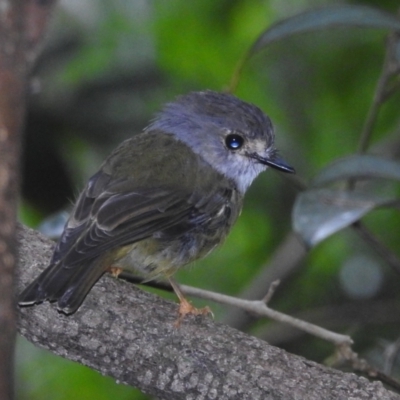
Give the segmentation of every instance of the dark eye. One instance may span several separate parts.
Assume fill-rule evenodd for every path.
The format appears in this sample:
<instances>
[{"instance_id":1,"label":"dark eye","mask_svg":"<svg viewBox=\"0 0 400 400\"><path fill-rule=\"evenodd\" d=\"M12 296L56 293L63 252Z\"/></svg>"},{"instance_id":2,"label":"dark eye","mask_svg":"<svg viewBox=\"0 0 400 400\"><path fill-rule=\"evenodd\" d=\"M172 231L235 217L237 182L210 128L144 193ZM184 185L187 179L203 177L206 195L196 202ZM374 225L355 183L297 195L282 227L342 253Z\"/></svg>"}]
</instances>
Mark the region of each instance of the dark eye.
<instances>
[{"instance_id":1,"label":"dark eye","mask_svg":"<svg viewBox=\"0 0 400 400\"><path fill-rule=\"evenodd\" d=\"M243 146L244 142L244 141L243 137L237 134L229 134L225 139L225 143L228 149L235 150L239 149Z\"/></svg>"}]
</instances>

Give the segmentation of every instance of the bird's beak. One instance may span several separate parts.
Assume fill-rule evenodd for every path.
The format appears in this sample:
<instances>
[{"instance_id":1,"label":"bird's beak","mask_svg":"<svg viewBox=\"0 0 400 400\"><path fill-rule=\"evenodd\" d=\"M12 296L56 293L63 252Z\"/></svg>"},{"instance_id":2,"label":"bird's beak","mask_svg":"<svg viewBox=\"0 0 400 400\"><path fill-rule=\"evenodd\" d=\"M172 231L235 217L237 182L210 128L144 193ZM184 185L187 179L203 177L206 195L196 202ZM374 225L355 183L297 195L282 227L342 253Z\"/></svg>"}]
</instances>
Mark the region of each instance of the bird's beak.
<instances>
[{"instance_id":1,"label":"bird's beak","mask_svg":"<svg viewBox=\"0 0 400 400\"><path fill-rule=\"evenodd\" d=\"M289 173L295 173L295 169L287 164L284 160L277 155L275 154L268 158L262 157L259 155L255 153L254 153L249 156L262 164L263 164L278 170L282 172Z\"/></svg>"}]
</instances>

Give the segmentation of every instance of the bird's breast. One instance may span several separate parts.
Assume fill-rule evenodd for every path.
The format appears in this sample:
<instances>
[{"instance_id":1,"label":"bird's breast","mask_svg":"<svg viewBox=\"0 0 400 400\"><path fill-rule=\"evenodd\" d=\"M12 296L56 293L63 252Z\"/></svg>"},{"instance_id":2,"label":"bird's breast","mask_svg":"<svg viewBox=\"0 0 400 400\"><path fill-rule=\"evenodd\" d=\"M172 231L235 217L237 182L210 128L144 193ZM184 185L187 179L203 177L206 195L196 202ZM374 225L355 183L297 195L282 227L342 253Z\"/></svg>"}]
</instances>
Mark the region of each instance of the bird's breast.
<instances>
[{"instance_id":1,"label":"bird's breast","mask_svg":"<svg viewBox=\"0 0 400 400\"><path fill-rule=\"evenodd\" d=\"M181 268L190 263L206 256L220 244L223 242L226 237L230 227L228 226L219 225L204 229L188 232L178 237L169 237L160 233L156 237L152 237L124 247L118 254L122 255L115 260L114 265L123 269L137 273L147 279L153 279L160 276L170 276Z\"/></svg>"}]
</instances>

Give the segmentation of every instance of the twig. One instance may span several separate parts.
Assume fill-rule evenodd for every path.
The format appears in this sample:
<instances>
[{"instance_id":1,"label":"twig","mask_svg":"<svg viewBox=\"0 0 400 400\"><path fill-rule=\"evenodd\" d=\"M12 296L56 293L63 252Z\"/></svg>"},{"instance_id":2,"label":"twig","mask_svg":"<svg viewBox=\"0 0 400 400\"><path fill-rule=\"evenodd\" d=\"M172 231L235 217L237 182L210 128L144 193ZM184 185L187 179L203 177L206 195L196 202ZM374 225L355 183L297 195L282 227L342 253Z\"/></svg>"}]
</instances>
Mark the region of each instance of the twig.
<instances>
[{"instance_id":1,"label":"twig","mask_svg":"<svg viewBox=\"0 0 400 400\"><path fill-rule=\"evenodd\" d=\"M265 304L268 304L271 299L272 298L274 294L276 289L280 283L280 280L276 280L272 282L269 288L267 293L262 300Z\"/></svg>"},{"instance_id":2,"label":"twig","mask_svg":"<svg viewBox=\"0 0 400 400\"><path fill-rule=\"evenodd\" d=\"M377 379L385 383L400 392L400 382L383 372L371 366L366 360L359 357L357 353L352 350L351 347L345 344L345 345L337 347L337 353L338 361L345 360L351 363L353 370L361 372L367 374L370 378Z\"/></svg>"},{"instance_id":3,"label":"twig","mask_svg":"<svg viewBox=\"0 0 400 400\"><path fill-rule=\"evenodd\" d=\"M384 351L384 365L383 369L386 374L390 374L391 372L396 359L399 356L400 352L400 338L397 339L397 340L385 346Z\"/></svg>"},{"instance_id":4,"label":"twig","mask_svg":"<svg viewBox=\"0 0 400 400\"><path fill-rule=\"evenodd\" d=\"M267 317L280 322L284 323L302 330L310 334L330 342L336 345L346 344L351 345L353 342L349 336L332 332L323 328L298 319L277 311L270 308L265 304L263 300L246 300L237 298L230 296L196 288L185 285L181 285L181 288L184 293L188 295L193 295L205 299L212 300L219 303L238 307L248 312L261 316Z\"/></svg>"},{"instance_id":5,"label":"twig","mask_svg":"<svg viewBox=\"0 0 400 400\"><path fill-rule=\"evenodd\" d=\"M400 323L400 303L394 299L390 301L380 300L366 300L361 303L357 302L343 303L339 305L327 305L296 312L293 316L325 328L331 330L336 331L345 327L351 327L351 331L358 330L360 326L366 331L372 326L381 326L389 324L397 327ZM301 341L305 333L296 329L285 326L279 323L269 323L257 331L257 336L265 340L269 343L283 348L287 342Z\"/></svg>"},{"instance_id":6,"label":"twig","mask_svg":"<svg viewBox=\"0 0 400 400\"><path fill-rule=\"evenodd\" d=\"M235 92L239 83L240 78L245 65L248 60L250 56L250 52L246 52L236 65L229 84L225 91L232 94Z\"/></svg>"},{"instance_id":7,"label":"twig","mask_svg":"<svg viewBox=\"0 0 400 400\"><path fill-rule=\"evenodd\" d=\"M372 103L368 112L366 120L363 128L358 146L357 153L363 153L367 150L372 133L374 127L377 119L380 107L385 99L387 99L386 87L391 75L389 68L391 59L392 51L391 52L392 44L393 40L388 40L387 50L383 64L380 76L377 82Z\"/></svg>"},{"instance_id":8,"label":"twig","mask_svg":"<svg viewBox=\"0 0 400 400\"><path fill-rule=\"evenodd\" d=\"M336 345L341 345L345 344L350 345L354 342L349 336L336 333L315 325L290 316L272 309L267 306L263 300L246 300L218 293L197 288L185 285L180 285L180 288L184 294L194 296L208 300L211 300L222 304L234 306L259 316L267 317L279 322L285 323L317 337L328 341ZM169 290L168 284L157 282L153 282L150 286L160 288L168 287ZM129 274L125 273L120 275L121 278L126 279ZM136 280L136 283L140 283L140 279L131 277L130 281ZM271 292L271 287L267 295L268 297ZM151 282L143 283L146 285Z\"/></svg>"},{"instance_id":9,"label":"twig","mask_svg":"<svg viewBox=\"0 0 400 400\"><path fill-rule=\"evenodd\" d=\"M400 274L400 261L394 252L393 252L374 236L365 226L359 221L352 225L353 228L358 235L378 253L392 268L396 273Z\"/></svg>"},{"instance_id":10,"label":"twig","mask_svg":"<svg viewBox=\"0 0 400 400\"><path fill-rule=\"evenodd\" d=\"M260 268L260 271L238 295L241 298L252 300L261 299L265 294L265 288L269 287L273 281L278 280L282 282L286 280L300 268L307 254L307 251L304 245L295 233L291 232L286 237L276 249L273 254L269 256L268 262ZM254 322L254 318L249 314L238 308L227 309L227 313L224 315L223 322L240 330L245 330Z\"/></svg>"}]
</instances>

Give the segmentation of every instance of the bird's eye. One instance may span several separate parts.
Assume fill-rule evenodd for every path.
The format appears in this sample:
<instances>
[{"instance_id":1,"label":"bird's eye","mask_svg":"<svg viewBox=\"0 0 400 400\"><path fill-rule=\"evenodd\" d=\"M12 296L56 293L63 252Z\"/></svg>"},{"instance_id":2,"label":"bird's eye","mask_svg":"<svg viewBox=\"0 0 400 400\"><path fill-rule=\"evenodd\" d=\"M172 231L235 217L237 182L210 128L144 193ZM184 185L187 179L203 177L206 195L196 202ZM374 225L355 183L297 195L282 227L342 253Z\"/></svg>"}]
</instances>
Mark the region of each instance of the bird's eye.
<instances>
[{"instance_id":1,"label":"bird's eye","mask_svg":"<svg viewBox=\"0 0 400 400\"><path fill-rule=\"evenodd\" d=\"M243 137L237 134L228 134L230 135L226 136L225 141L226 147L231 150L236 150L240 149L243 145L244 144L244 140Z\"/></svg>"}]
</instances>

